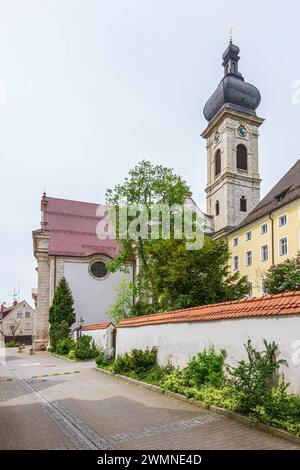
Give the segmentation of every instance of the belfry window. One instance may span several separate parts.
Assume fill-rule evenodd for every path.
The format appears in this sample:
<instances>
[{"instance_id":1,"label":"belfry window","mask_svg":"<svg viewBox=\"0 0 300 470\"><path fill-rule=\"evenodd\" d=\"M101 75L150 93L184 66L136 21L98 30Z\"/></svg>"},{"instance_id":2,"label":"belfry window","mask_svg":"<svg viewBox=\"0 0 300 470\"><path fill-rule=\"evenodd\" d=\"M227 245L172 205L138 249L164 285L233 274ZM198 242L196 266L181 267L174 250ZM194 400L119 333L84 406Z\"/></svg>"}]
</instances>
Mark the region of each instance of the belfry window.
<instances>
[{"instance_id":1,"label":"belfry window","mask_svg":"<svg viewBox=\"0 0 300 470\"><path fill-rule=\"evenodd\" d=\"M247 201L245 197L246 196L242 196L240 200L240 211L243 212L247 212Z\"/></svg>"},{"instance_id":2,"label":"belfry window","mask_svg":"<svg viewBox=\"0 0 300 470\"><path fill-rule=\"evenodd\" d=\"M220 208L219 201L216 201L215 208L215 213L217 217L220 213Z\"/></svg>"},{"instance_id":3,"label":"belfry window","mask_svg":"<svg viewBox=\"0 0 300 470\"><path fill-rule=\"evenodd\" d=\"M247 154L247 150L245 146L241 144L240 143L237 147L237 169L243 170L247 171L248 169Z\"/></svg>"},{"instance_id":4,"label":"belfry window","mask_svg":"<svg viewBox=\"0 0 300 470\"><path fill-rule=\"evenodd\" d=\"M221 153L220 149L218 149L215 154L215 176L218 176L221 172Z\"/></svg>"}]
</instances>

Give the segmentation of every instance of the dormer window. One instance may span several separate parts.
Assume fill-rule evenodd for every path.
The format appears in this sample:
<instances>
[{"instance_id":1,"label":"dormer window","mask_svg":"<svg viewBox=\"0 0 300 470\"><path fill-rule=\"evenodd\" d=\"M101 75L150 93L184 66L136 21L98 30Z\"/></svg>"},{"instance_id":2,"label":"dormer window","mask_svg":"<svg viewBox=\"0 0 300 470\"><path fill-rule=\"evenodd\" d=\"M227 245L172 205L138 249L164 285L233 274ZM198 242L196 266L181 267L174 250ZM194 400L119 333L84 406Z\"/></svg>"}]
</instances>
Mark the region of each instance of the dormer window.
<instances>
[{"instance_id":1,"label":"dormer window","mask_svg":"<svg viewBox=\"0 0 300 470\"><path fill-rule=\"evenodd\" d=\"M277 201L278 202L282 201L284 199L290 188L287 188L287 189L283 191L277 195L276 194L275 198Z\"/></svg>"}]
</instances>

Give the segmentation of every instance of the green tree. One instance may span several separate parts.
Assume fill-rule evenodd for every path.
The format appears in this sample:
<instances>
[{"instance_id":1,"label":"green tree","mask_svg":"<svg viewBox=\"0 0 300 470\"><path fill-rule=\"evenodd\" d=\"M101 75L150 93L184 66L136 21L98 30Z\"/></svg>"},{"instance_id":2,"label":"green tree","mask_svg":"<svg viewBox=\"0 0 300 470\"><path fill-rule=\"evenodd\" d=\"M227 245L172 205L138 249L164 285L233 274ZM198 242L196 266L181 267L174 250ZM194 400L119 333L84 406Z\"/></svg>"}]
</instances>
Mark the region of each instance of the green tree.
<instances>
[{"instance_id":1,"label":"green tree","mask_svg":"<svg viewBox=\"0 0 300 470\"><path fill-rule=\"evenodd\" d=\"M267 272L264 281L264 288L266 293L271 294L276 294L293 291L300 291L300 253L299 251L295 258L288 259L280 264L271 266Z\"/></svg>"},{"instance_id":2,"label":"green tree","mask_svg":"<svg viewBox=\"0 0 300 470\"><path fill-rule=\"evenodd\" d=\"M183 204L189 191L188 185L181 177L176 175L173 170L159 165L153 165L148 161L144 160L135 166L129 173L122 184L117 185L114 189L108 189L106 193L106 203L117 208L124 206L135 206L142 205L145 212L149 214L152 208L158 204L164 204L168 206L179 205ZM138 299L135 303L133 310L133 314L145 314L150 301L149 296L151 297L151 280L148 275L148 270L149 258L147 254L147 247L153 243L148 237L139 236L135 239L129 238L123 239L117 230L117 238L121 247L120 253L108 266L111 271L124 270L128 269L128 260L137 259L139 268L134 287L135 295ZM128 224L136 217L128 217ZM149 234L150 225L146 229Z\"/></svg>"},{"instance_id":3,"label":"green tree","mask_svg":"<svg viewBox=\"0 0 300 470\"><path fill-rule=\"evenodd\" d=\"M162 240L147 248L150 261L148 270L153 290L152 305L155 310L171 310L243 298L249 293L249 285L246 277L239 278L239 273L231 274L229 268L229 252L228 245L225 239L214 240L205 236L203 247L199 250L186 250L184 240Z\"/></svg>"},{"instance_id":4,"label":"green tree","mask_svg":"<svg viewBox=\"0 0 300 470\"><path fill-rule=\"evenodd\" d=\"M239 273L230 274L228 265L229 253L227 242L223 240L214 241L209 238L205 239L203 248L196 250L187 250L187 239L175 239L171 226L170 238L166 240L161 236L157 239L152 239L140 236L136 239L123 239L117 231L117 237L121 247L120 254L109 265L109 269L114 272L119 269L125 269L130 259L137 259L138 271L133 288L135 299L131 314L137 316L172 309L190 307L204 304L242 298L248 293L249 287L246 277L239 279ZM137 205L142 204L148 214L155 205L164 204L170 207L176 205L183 205L189 192L189 188L186 182L171 170L160 165L155 166L147 161L143 161L130 171L123 184L117 185L113 190L107 190L106 197L107 204L115 207ZM122 308L122 293L113 308L112 312L118 319ZM147 234L151 228L146 222L144 226ZM171 225L173 221L171 216Z\"/></svg>"},{"instance_id":5,"label":"green tree","mask_svg":"<svg viewBox=\"0 0 300 470\"><path fill-rule=\"evenodd\" d=\"M59 282L54 295L52 304L49 310L50 336L51 348L55 351L58 341L69 337L71 325L75 322L75 312L73 306L74 302L71 290L65 278L62 278Z\"/></svg>"},{"instance_id":6,"label":"green tree","mask_svg":"<svg viewBox=\"0 0 300 470\"><path fill-rule=\"evenodd\" d=\"M124 275L115 289L116 293L115 302L107 309L106 313L113 319L115 323L119 323L123 319L129 317L133 315L133 286Z\"/></svg>"}]
</instances>

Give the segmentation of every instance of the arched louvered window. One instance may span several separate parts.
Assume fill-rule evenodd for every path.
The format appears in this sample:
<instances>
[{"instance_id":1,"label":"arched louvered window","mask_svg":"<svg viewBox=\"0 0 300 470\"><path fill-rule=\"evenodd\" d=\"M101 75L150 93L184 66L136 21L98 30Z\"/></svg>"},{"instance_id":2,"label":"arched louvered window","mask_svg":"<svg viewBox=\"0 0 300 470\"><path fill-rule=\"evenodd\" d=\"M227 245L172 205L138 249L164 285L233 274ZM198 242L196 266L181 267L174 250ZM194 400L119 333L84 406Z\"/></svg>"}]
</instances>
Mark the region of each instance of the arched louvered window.
<instances>
[{"instance_id":1,"label":"arched louvered window","mask_svg":"<svg viewBox=\"0 0 300 470\"><path fill-rule=\"evenodd\" d=\"M215 208L215 214L217 217L220 213L220 206L219 201L216 201Z\"/></svg>"},{"instance_id":2,"label":"arched louvered window","mask_svg":"<svg viewBox=\"0 0 300 470\"><path fill-rule=\"evenodd\" d=\"M242 196L240 200L240 211L243 212L247 212L247 201L245 197L246 196Z\"/></svg>"},{"instance_id":3,"label":"arched louvered window","mask_svg":"<svg viewBox=\"0 0 300 470\"><path fill-rule=\"evenodd\" d=\"M244 145L240 144L237 147L237 168L243 170L248 170L247 151L246 147Z\"/></svg>"},{"instance_id":4,"label":"arched louvered window","mask_svg":"<svg viewBox=\"0 0 300 470\"><path fill-rule=\"evenodd\" d=\"M221 153L220 149L218 149L215 154L215 176L218 176L221 172Z\"/></svg>"}]
</instances>

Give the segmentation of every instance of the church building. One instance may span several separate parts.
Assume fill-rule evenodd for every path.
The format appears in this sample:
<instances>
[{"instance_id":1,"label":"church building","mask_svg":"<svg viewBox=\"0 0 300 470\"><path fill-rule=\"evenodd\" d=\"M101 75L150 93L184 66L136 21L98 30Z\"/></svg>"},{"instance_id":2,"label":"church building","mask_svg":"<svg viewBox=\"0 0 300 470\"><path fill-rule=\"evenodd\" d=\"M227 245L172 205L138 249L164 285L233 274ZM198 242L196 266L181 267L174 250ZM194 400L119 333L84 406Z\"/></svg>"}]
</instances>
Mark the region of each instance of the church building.
<instances>
[{"instance_id":1,"label":"church building","mask_svg":"<svg viewBox=\"0 0 300 470\"><path fill-rule=\"evenodd\" d=\"M254 85L247 83L239 70L239 49L231 40L223 55L224 76L215 91L204 106L204 115L209 124L201 135L207 142L206 231L214 239L226 236L231 252L230 266L232 270L248 276L250 295L262 295L262 280L265 272L271 264L283 261L289 256L295 256L300 247L300 160L268 194L264 199L260 202L260 182L258 147L259 129L265 119L255 114L261 100L260 92ZM83 318L85 325L109 322L106 309L114 302L117 287L125 273L109 273L105 264L119 253L119 247L116 241L111 239L101 240L97 237L96 228L101 218L97 215L100 205L49 197L44 194L41 203L41 227L33 233L34 255L37 261L38 282L34 294L36 309L34 332L34 348L39 349L48 347L48 313L57 284L63 276L67 279L73 294L77 320ZM134 265L126 275L132 281L134 276Z\"/></svg>"},{"instance_id":2,"label":"church building","mask_svg":"<svg viewBox=\"0 0 300 470\"><path fill-rule=\"evenodd\" d=\"M112 273L107 270L106 263L119 253L119 247L116 241L108 238L103 241L97 237L97 225L101 219L99 208L104 207L97 204L48 197L44 192L41 202L41 227L33 232L33 249L37 264L37 289L32 290L36 306L36 312L34 328L33 343L36 350L47 348L48 344L49 323L48 316L54 293L60 279L65 276L72 291L77 321L83 319L85 325L103 323L111 320L106 313L107 309L115 300L116 289L124 275L132 281L133 269L129 266L129 273Z\"/></svg>"},{"instance_id":3,"label":"church building","mask_svg":"<svg viewBox=\"0 0 300 470\"><path fill-rule=\"evenodd\" d=\"M260 202L260 183L258 146L259 128L264 120L255 114L261 99L258 89L245 81L238 68L239 56L239 48L231 42L223 55L224 76L217 88L204 106L204 115L209 124L201 136L207 140L207 213L211 216L213 229L212 238L227 237L231 254L230 265L232 272L238 272L242 276L247 276L249 283L249 297L264 295L264 277L270 266L284 261L288 258L295 257L300 250L300 159L268 193Z\"/></svg>"},{"instance_id":4,"label":"church building","mask_svg":"<svg viewBox=\"0 0 300 470\"><path fill-rule=\"evenodd\" d=\"M207 143L207 184L206 188L207 208L207 214L213 217L214 223L214 239L225 235L242 221L260 201L260 181L258 155L258 130L264 120L256 115L256 110L260 103L261 99L259 91L256 87L246 82L239 70L239 48L231 42L223 55L224 76L217 88L204 106L204 115L209 124L202 134Z\"/></svg>"}]
</instances>

